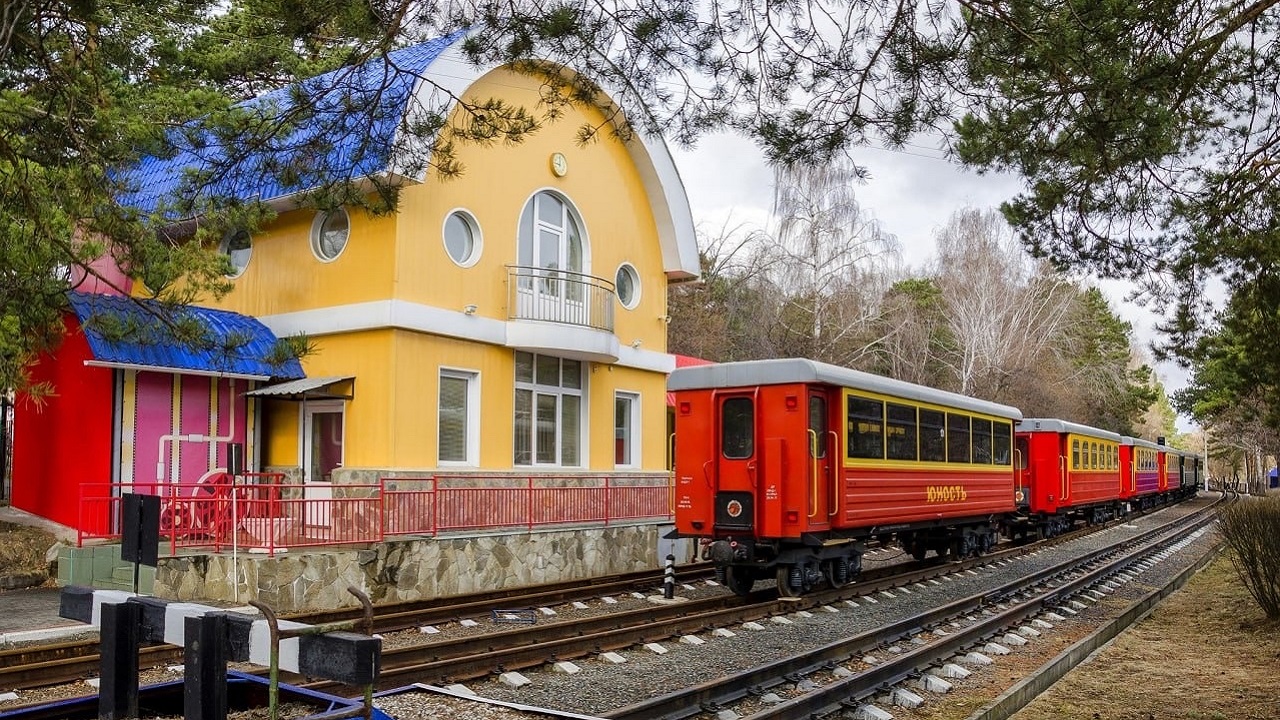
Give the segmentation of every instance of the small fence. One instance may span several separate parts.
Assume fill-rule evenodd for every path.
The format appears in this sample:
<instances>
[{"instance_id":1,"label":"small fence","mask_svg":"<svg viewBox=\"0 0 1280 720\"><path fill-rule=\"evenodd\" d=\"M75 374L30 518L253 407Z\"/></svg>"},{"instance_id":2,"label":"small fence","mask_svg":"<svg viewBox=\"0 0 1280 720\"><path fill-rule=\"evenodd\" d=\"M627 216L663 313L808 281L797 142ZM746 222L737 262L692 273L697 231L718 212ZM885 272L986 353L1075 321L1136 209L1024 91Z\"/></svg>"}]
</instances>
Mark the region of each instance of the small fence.
<instances>
[{"instance_id":1,"label":"small fence","mask_svg":"<svg viewBox=\"0 0 1280 720\"><path fill-rule=\"evenodd\" d=\"M119 540L122 493L152 494L161 497L160 535L172 555L183 549L222 551L237 549L272 554L281 549L369 544L397 536L425 536L485 530L524 529L572 525L607 526L612 523L671 518L670 477L664 474L620 477L546 476L515 478L507 476L408 477L384 478L377 484L361 485L317 483L285 484L281 474L253 473L232 477L217 472L193 484L143 483L82 486L78 544L91 539Z\"/></svg>"}]
</instances>

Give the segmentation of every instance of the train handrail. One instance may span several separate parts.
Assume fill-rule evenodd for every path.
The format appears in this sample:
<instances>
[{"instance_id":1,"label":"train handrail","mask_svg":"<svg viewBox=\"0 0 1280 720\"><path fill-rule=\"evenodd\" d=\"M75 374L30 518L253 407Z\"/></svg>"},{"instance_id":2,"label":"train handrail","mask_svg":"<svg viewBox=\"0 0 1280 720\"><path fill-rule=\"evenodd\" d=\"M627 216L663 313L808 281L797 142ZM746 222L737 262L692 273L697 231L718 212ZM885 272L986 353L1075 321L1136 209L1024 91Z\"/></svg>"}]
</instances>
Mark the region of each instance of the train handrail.
<instances>
[{"instance_id":1,"label":"train handrail","mask_svg":"<svg viewBox=\"0 0 1280 720\"><path fill-rule=\"evenodd\" d=\"M668 463L670 479L669 488L669 511L674 517L676 489L676 477L674 451L674 442L675 438L674 433L670 433L668 440Z\"/></svg>"},{"instance_id":2,"label":"train handrail","mask_svg":"<svg viewBox=\"0 0 1280 720\"><path fill-rule=\"evenodd\" d=\"M810 439L809 463L811 470L811 489L810 504L811 510L808 516L811 519L818 515L818 459L817 455L818 449L818 437L816 431L811 428L806 429Z\"/></svg>"},{"instance_id":3,"label":"train handrail","mask_svg":"<svg viewBox=\"0 0 1280 720\"><path fill-rule=\"evenodd\" d=\"M829 462L832 478L832 509L828 512L828 517L835 517L839 512L839 504L841 495L840 490L840 467L838 463L834 462ZM828 433L831 437L831 442L828 457L834 458L836 452L839 447L839 437L836 431L828 429Z\"/></svg>"},{"instance_id":4,"label":"train handrail","mask_svg":"<svg viewBox=\"0 0 1280 720\"><path fill-rule=\"evenodd\" d=\"M1062 490L1059 500L1068 500L1069 494L1068 469L1067 468L1066 457L1060 454L1059 458L1060 462L1060 475Z\"/></svg>"}]
</instances>

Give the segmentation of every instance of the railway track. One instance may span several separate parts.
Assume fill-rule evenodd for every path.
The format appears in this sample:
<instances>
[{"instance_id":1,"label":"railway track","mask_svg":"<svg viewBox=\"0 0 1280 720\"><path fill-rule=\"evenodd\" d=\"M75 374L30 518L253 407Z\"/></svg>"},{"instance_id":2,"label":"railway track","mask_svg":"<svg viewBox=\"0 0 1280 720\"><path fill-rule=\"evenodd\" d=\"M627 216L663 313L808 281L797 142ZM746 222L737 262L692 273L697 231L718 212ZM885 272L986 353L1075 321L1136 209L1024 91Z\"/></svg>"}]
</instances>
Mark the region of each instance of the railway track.
<instances>
[{"instance_id":1,"label":"railway track","mask_svg":"<svg viewBox=\"0 0 1280 720\"><path fill-rule=\"evenodd\" d=\"M664 579L662 571L638 571L600 578L544 584L528 587L419 601L379 605L376 609L374 632L387 633L443 622L486 616L496 607L537 607L604 595L619 594L660 586ZM0 688L19 690L70 682L97 675L101 664L98 642L78 640L0 651ZM182 662L182 648L170 645L154 645L139 649L139 667L145 669ZM310 624L330 623L359 619L363 610L353 608L288 616L281 619ZM688 583L710 578L715 574L710 567L691 566L677 570L677 582Z\"/></svg>"},{"instance_id":2,"label":"railway track","mask_svg":"<svg viewBox=\"0 0 1280 720\"><path fill-rule=\"evenodd\" d=\"M630 705L605 715L616 720L682 720L729 707L748 720L777 720L800 717L821 718L852 709L870 697L944 663L964 651L1065 603L1069 598L1139 564L1168 544L1195 532L1212 522L1216 505L1152 529L1122 543L1050 566L998 588L952 602L879 628L723 678ZM913 641L906 652L885 655L885 661L860 671L814 682L812 690L764 707L756 699L766 691L849 663L878 649L904 640ZM977 620L940 633L936 629L958 625L953 621L964 616ZM1182 573L1186 577L1199 566L1195 564Z\"/></svg>"},{"instance_id":3,"label":"railway track","mask_svg":"<svg viewBox=\"0 0 1280 720\"><path fill-rule=\"evenodd\" d=\"M491 673L537 666L551 659L569 659L807 609L925 581L1007 559L1072 540L1114 524L1110 522L1025 546L1002 545L1000 550L978 558L941 564L934 559L866 570L853 586L781 601L772 588L758 590L745 599L726 593L678 604L646 606L638 609L419 644L411 647L384 649L380 685L394 687L413 682L455 682L487 676ZM582 582L568 582L468 596L377 606L374 620L375 632L386 634L449 621L486 617L496 608L537 607L661 587L662 575L658 572L639 572ZM100 664L96 642L81 642L0 651L0 687L23 689L67 683L98 675ZM159 645L141 649L139 662L142 669L181 663L182 648ZM351 609L288 617L298 622L321 623L354 619L358 611ZM713 570L696 566L677 570L677 583L686 584L711 579ZM340 693L345 689L333 683L311 682L285 675L284 679L306 687Z\"/></svg>"}]
</instances>

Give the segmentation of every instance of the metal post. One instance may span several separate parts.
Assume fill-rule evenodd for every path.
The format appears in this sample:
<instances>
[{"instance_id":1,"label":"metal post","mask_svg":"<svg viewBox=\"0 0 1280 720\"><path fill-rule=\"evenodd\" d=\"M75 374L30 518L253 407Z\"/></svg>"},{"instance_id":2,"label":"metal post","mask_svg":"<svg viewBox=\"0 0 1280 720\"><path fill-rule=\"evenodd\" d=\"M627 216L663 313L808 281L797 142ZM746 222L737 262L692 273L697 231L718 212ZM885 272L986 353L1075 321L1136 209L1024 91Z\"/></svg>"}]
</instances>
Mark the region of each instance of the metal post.
<instances>
[{"instance_id":1,"label":"metal post","mask_svg":"<svg viewBox=\"0 0 1280 720\"><path fill-rule=\"evenodd\" d=\"M664 575L664 598L669 600L674 598L675 578L675 556L669 553L666 557L666 563Z\"/></svg>"},{"instance_id":2,"label":"metal post","mask_svg":"<svg viewBox=\"0 0 1280 720\"><path fill-rule=\"evenodd\" d=\"M269 681L268 694L269 716L270 720L278 720L279 680L279 655L280 631L275 613L269 606L253 599L249 604L258 609L263 615L269 627L270 637Z\"/></svg>"},{"instance_id":3,"label":"metal post","mask_svg":"<svg viewBox=\"0 0 1280 720\"><path fill-rule=\"evenodd\" d=\"M101 660L98 711L98 720L119 720L138 717L139 684L138 657L141 632L141 606L133 602L105 603L101 606L100 639L100 654Z\"/></svg>"}]
</instances>

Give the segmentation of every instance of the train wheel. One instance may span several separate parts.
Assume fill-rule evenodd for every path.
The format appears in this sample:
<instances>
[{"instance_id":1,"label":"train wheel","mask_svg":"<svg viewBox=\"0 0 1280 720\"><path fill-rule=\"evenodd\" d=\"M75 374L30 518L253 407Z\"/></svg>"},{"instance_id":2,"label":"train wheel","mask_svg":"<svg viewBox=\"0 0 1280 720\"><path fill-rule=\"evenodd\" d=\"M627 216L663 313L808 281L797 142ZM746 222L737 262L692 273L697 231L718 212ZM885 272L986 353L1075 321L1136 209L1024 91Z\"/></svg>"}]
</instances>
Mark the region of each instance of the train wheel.
<instances>
[{"instance_id":1,"label":"train wheel","mask_svg":"<svg viewBox=\"0 0 1280 720\"><path fill-rule=\"evenodd\" d=\"M909 551L912 557L917 561L923 561L927 555L928 550L925 544L917 541L912 543Z\"/></svg>"},{"instance_id":2,"label":"train wheel","mask_svg":"<svg viewBox=\"0 0 1280 720\"><path fill-rule=\"evenodd\" d=\"M799 567L792 565L778 565L776 575L778 592L781 597L795 598L803 594L803 572Z\"/></svg>"},{"instance_id":3,"label":"train wheel","mask_svg":"<svg viewBox=\"0 0 1280 720\"><path fill-rule=\"evenodd\" d=\"M840 557L835 559L827 561L823 563L823 571L829 585L833 588L839 588L848 584L851 579L850 566L848 558Z\"/></svg>"},{"instance_id":4,"label":"train wheel","mask_svg":"<svg viewBox=\"0 0 1280 720\"><path fill-rule=\"evenodd\" d=\"M726 584L731 591L738 596L745 597L751 592L755 581L753 568L733 566L725 569L725 578Z\"/></svg>"}]
</instances>

